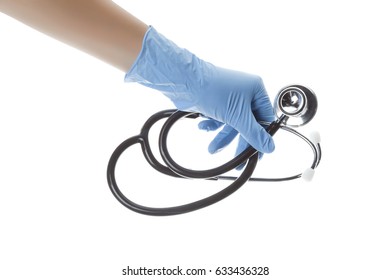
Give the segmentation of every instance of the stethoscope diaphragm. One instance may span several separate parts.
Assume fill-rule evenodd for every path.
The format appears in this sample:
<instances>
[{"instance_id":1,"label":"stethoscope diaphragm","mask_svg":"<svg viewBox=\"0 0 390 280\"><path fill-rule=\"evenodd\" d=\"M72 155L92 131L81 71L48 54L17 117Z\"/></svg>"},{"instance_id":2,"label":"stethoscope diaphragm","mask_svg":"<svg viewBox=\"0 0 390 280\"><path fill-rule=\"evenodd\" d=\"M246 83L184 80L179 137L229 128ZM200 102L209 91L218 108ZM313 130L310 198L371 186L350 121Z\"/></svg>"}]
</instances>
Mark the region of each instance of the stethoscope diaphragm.
<instances>
[{"instance_id":1,"label":"stethoscope diaphragm","mask_svg":"<svg viewBox=\"0 0 390 280\"><path fill-rule=\"evenodd\" d=\"M291 85L281 89L275 99L274 104L275 115L280 119L283 115L289 117L285 119L285 125L296 127L301 126L307 123L312 120L316 113L318 105L317 98L314 92L308 88L300 85Z\"/></svg>"}]
</instances>

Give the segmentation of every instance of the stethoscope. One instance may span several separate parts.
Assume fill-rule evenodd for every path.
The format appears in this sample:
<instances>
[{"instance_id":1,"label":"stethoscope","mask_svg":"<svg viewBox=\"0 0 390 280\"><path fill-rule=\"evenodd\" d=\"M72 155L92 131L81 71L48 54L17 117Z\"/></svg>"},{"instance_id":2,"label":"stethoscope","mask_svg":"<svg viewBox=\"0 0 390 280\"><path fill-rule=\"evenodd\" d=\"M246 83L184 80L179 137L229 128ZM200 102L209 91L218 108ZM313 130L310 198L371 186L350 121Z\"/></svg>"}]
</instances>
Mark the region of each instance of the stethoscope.
<instances>
[{"instance_id":1,"label":"stethoscope","mask_svg":"<svg viewBox=\"0 0 390 280\"><path fill-rule=\"evenodd\" d=\"M305 141L313 151L313 160L310 167L305 172L287 177L279 178L251 178L258 161L258 153L254 148L250 147L231 160L215 168L204 170L194 170L183 167L173 160L167 148L167 137L170 130L177 121L183 118L199 118L199 113L170 110L161 111L151 116L142 127L140 134L129 138L120 144L113 153L108 163L107 176L109 186L113 194L119 202L129 209L145 215L164 216L182 214L209 206L225 198L235 192L247 181L271 181L275 182L291 180L302 178L309 180L313 177L314 171L318 166L321 159L320 134L315 134L309 139L292 128L304 125L313 119L316 113L318 104L316 95L309 88L299 85L291 85L280 90L275 99L274 108L277 120L271 123L259 122L263 125L268 125L267 132L272 136L280 129L286 130ZM171 177L216 180L224 179L233 181L232 183L220 191L210 196L191 203L178 206L159 208L144 206L136 203L127 198L121 191L116 181L115 172L117 161L126 149L137 143L141 145L144 156L148 163L156 170ZM158 161L152 152L149 140L149 133L152 126L161 119L166 119L159 136L159 150L164 164ZM221 175L233 169L245 162L247 162L241 174L237 177Z\"/></svg>"}]
</instances>

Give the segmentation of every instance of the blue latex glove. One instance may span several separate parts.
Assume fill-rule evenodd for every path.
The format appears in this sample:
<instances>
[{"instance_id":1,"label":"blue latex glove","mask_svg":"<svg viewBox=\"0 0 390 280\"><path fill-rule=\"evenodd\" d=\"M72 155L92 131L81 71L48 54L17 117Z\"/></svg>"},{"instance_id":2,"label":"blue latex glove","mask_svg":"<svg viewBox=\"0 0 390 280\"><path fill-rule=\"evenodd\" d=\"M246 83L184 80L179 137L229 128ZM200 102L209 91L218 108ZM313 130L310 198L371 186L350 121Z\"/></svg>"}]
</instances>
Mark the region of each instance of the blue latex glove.
<instances>
[{"instance_id":1,"label":"blue latex glove","mask_svg":"<svg viewBox=\"0 0 390 280\"><path fill-rule=\"evenodd\" d=\"M209 153L213 154L222 150L223 149L234 140L238 133L235 129L228 125L224 125L224 124L218 121L212 119L208 119L200 122L198 126L201 130L214 131L218 129L222 126L224 126L223 128L217 135L209 145L208 149ZM238 144L235 155L237 156L247 148L250 146L245 139L240 135L239 138ZM273 116L267 119L261 119L268 122L272 122L275 118ZM242 169L246 165L243 163L236 168L238 170ZM258 155L259 160L263 157L263 153L260 152Z\"/></svg>"},{"instance_id":2,"label":"blue latex glove","mask_svg":"<svg viewBox=\"0 0 390 280\"><path fill-rule=\"evenodd\" d=\"M179 47L159 33L151 26L145 35L141 52L133 65L124 78L126 82L135 82L160 91L170 98L177 108L184 111L198 112L212 119L208 122L201 124L201 128L212 130L207 126L221 126L221 122L226 125L212 143L210 151L214 152L226 146L239 132L242 138L239 146L240 150L248 143L262 153L271 153L274 149L274 143L272 138L256 120L272 121L274 117L273 109L260 77L217 67L200 59L187 50Z\"/></svg>"}]
</instances>

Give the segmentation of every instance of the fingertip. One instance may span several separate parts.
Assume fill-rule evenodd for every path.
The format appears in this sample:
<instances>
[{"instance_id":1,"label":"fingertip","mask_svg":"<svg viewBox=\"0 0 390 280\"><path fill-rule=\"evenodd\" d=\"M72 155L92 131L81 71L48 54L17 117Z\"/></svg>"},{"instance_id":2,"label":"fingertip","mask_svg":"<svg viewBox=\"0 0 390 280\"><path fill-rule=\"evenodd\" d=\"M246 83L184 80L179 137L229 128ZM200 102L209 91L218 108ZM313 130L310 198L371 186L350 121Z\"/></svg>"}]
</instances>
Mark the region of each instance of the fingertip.
<instances>
[{"instance_id":1,"label":"fingertip","mask_svg":"<svg viewBox=\"0 0 390 280\"><path fill-rule=\"evenodd\" d=\"M265 146L265 148L264 152L267 153L272 153L275 149L275 144L273 138L270 136L269 136L264 146Z\"/></svg>"},{"instance_id":2,"label":"fingertip","mask_svg":"<svg viewBox=\"0 0 390 280\"><path fill-rule=\"evenodd\" d=\"M229 125L225 125L224 127L215 137L210 143L208 148L209 152L209 153L213 154L218 152L222 150L233 141L236 136L237 136L238 132L230 126Z\"/></svg>"},{"instance_id":3,"label":"fingertip","mask_svg":"<svg viewBox=\"0 0 390 280\"><path fill-rule=\"evenodd\" d=\"M202 121L198 123L198 128L201 130L210 131L210 127L208 123L206 122L208 121Z\"/></svg>"},{"instance_id":4,"label":"fingertip","mask_svg":"<svg viewBox=\"0 0 390 280\"><path fill-rule=\"evenodd\" d=\"M275 149L275 144L273 139L271 135L269 135L266 131L261 125L257 124L257 126L254 126L251 133L248 134L246 138L244 135L244 137L251 146L255 149L262 153L272 153Z\"/></svg>"},{"instance_id":5,"label":"fingertip","mask_svg":"<svg viewBox=\"0 0 390 280\"><path fill-rule=\"evenodd\" d=\"M214 120L208 119L210 120L204 120L198 123L198 129L210 132L208 131L214 131L221 127L224 124L222 123Z\"/></svg>"},{"instance_id":6,"label":"fingertip","mask_svg":"<svg viewBox=\"0 0 390 280\"><path fill-rule=\"evenodd\" d=\"M214 153L218 152L219 149L212 143L210 143L208 147L208 152L211 154L216 154Z\"/></svg>"}]
</instances>

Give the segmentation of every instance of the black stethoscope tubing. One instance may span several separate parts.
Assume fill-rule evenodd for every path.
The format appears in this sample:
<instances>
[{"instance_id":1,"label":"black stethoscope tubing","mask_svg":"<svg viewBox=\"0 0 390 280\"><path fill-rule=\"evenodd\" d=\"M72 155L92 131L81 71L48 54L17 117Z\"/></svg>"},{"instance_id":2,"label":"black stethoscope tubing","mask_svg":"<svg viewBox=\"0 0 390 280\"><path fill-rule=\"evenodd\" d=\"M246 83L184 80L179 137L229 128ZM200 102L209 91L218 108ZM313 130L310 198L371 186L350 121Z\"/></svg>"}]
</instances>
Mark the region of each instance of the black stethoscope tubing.
<instances>
[{"instance_id":1,"label":"black stethoscope tubing","mask_svg":"<svg viewBox=\"0 0 390 280\"><path fill-rule=\"evenodd\" d=\"M110 189L113 194L120 203L131 210L141 214L156 216L164 216L181 214L200 209L211 205L227 197L236 191L247 181L285 181L300 178L302 174L281 178L251 178L258 161L258 152L251 147L248 148L235 158L220 166L209 170L190 170L180 166L173 160L169 153L167 146L167 138L169 131L176 121L182 118L196 118L200 116L198 113L192 113L173 110L164 110L153 115L148 119L142 128L140 134L129 138L121 143L114 151L110 158L107 169L107 178ZM210 196L191 203L178 206L160 208L144 206L136 203L127 198L121 191L116 181L115 172L117 162L124 151L131 146L139 143L147 161L153 168L162 173L171 176L181 178L198 178L216 180L221 179L230 180L234 180L231 184L220 191ZM151 150L149 140L149 132L151 127L158 121L167 118L160 132L159 143L160 152L163 160L166 166L162 164L156 159ZM279 127L292 133L300 137L308 143L313 150L314 158L311 168L314 169L318 166L321 156L321 152L319 144L314 144L307 138L298 132L286 126L279 126L271 134L275 133ZM246 160L248 162L239 177L225 176L220 175L235 168ZM272 127L271 123L268 130Z\"/></svg>"}]
</instances>

